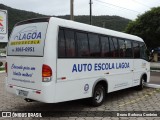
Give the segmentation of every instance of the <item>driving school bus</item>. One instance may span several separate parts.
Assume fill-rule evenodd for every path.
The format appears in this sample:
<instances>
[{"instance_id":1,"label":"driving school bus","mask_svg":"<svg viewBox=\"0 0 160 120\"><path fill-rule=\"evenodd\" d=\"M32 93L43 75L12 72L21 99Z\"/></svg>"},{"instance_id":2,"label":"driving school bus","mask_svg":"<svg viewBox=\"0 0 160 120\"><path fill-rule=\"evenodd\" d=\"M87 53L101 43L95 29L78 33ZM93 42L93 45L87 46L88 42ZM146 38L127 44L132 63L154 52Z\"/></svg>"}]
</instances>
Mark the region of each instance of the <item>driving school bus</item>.
<instances>
[{"instance_id":1,"label":"driving school bus","mask_svg":"<svg viewBox=\"0 0 160 120\"><path fill-rule=\"evenodd\" d=\"M28 101L34 100L46 103L55 103L85 98L89 98L92 105L97 106L101 105L105 99L106 92L108 93L135 86L139 89L143 89L144 82L149 82L150 76L150 66L146 52L146 46L143 40L139 37L111 30L84 24L72 21L60 19L53 17L48 18L32 19L17 23L13 30L8 43L6 61L6 71L7 75L6 80L6 90L11 93L26 99Z\"/></svg>"}]
</instances>

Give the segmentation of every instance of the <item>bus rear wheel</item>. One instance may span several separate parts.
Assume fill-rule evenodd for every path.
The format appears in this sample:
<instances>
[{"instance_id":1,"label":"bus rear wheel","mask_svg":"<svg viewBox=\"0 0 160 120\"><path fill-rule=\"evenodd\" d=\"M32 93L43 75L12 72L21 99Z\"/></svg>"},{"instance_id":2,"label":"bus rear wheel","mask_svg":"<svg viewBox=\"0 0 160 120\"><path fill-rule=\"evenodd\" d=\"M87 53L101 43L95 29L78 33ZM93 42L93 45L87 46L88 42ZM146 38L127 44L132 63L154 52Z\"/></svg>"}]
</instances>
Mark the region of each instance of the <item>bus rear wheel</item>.
<instances>
[{"instance_id":1,"label":"bus rear wheel","mask_svg":"<svg viewBox=\"0 0 160 120\"><path fill-rule=\"evenodd\" d=\"M105 99L105 96L106 92L105 94L105 89L103 85L100 84L96 85L96 86L94 90L93 97L92 95L91 102L92 106L96 106L94 107L99 106L104 102Z\"/></svg>"},{"instance_id":2,"label":"bus rear wheel","mask_svg":"<svg viewBox=\"0 0 160 120\"><path fill-rule=\"evenodd\" d=\"M145 81L145 79L146 78L142 77L140 83L141 84L137 86L137 90L143 90Z\"/></svg>"}]
</instances>

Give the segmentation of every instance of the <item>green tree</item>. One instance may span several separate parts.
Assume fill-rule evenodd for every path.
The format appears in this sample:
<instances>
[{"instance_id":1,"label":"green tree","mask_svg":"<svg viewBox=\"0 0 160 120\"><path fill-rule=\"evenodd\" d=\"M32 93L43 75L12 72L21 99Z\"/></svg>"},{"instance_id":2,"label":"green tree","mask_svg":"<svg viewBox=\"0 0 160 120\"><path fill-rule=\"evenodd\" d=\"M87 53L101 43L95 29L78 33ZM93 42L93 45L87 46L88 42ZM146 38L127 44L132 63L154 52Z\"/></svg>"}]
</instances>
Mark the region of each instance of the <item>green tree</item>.
<instances>
[{"instance_id":1,"label":"green tree","mask_svg":"<svg viewBox=\"0 0 160 120\"><path fill-rule=\"evenodd\" d=\"M152 48L159 47L160 45L160 7L155 7L157 8L152 8L151 10L146 12L143 14L139 16L138 17L135 21L131 21L127 26L125 30L125 32L129 33L130 34L136 35L140 37L144 40L148 47L148 48Z\"/></svg>"}]
</instances>

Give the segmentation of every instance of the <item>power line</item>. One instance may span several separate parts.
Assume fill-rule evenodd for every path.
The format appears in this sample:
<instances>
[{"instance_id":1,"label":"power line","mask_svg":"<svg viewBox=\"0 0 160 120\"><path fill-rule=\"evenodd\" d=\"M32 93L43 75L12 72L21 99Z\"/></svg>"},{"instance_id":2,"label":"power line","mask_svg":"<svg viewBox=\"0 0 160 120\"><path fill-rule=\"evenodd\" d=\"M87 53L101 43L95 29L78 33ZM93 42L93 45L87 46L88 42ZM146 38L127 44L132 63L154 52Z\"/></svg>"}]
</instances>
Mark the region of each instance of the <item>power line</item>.
<instances>
[{"instance_id":1,"label":"power line","mask_svg":"<svg viewBox=\"0 0 160 120\"><path fill-rule=\"evenodd\" d=\"M157 1L154 1L154 3L158 4L159 6L160 2ZM149 3L149 1L151 2L151 0L148 0L148 3ZM147 1L146 2L147 2ZM153 1L152 2L153 2Z\"/></svg>"},{"instance_id":2,"label":"power line","mask_svg":"<svg viewBox=\"0 0 160 120\"><path fill-rule=\"evenodd\" d=\"M142 12L140 12L133 10L122 7L109 3L98 0L94 0L101 3L106 4L110 6L113 6L121 9L130 11L135 12L140 14Z\"/></svg>"},{"instance_id":3,"label":"power line","mask_svg":"<svg viewBox=\"0 0 160 120\"><path fill-rule=\"evenodd\" d=\"M146 5L138 1L135 0L131 0L139 4L148 8L151 8L151 6Z\"/></svg>"},{"instance_id":4,"label":"power line","mask_svg":"<svg viewBox=\"0 0 160 120\"><path fill-rule=\"evenodd\" d=\"M114 11L111 9L116 9L112 7L105 4L100 3L96 1L94 2L97 2L99 5L104 6L107 8L112 8L107 10L109 11L112 12ZM119 9L119 11L124 12L122 13L126 12L127 14L127 11L123 9ZM132 13L135 14L133 13L137 14L137 12ZM131 10L131 12L132 12L132 11Z\"/></svg>"}]
</instances>

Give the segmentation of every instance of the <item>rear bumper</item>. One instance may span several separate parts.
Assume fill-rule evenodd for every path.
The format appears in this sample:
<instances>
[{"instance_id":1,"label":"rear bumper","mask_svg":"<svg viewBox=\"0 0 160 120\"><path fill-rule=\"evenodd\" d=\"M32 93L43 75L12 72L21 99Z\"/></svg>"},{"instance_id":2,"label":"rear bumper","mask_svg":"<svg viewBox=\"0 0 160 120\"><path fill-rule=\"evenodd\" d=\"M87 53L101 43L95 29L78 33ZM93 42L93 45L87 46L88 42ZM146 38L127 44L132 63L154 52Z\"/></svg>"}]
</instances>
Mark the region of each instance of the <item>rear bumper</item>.
<instances>
[{"instance_id":1,"label":"rear bumper","mask_svg":"<svg viewBox=\"0 0 160 120\"><path fill-rule=\"evenodd\" d=\"M11 93L12 94L16 95L23 98L28 98L33 100L42 102L47 103L54 103L53 97L54 98L52 94L48 93L48 90L47 89L43 89L39 90L27 88L22 87L8 84L6 84L6 88L7 92ZM24 96L19 94L19 91L25 91L27 94L27 96Z\"/></svg>"}]
</instances>

